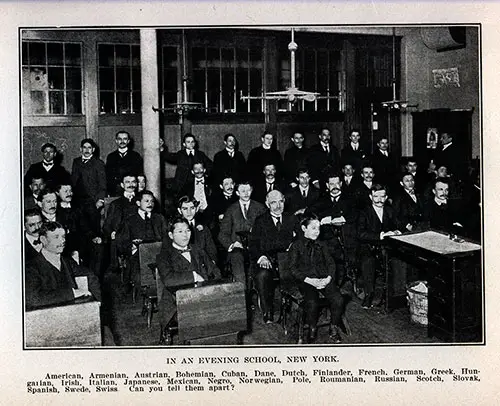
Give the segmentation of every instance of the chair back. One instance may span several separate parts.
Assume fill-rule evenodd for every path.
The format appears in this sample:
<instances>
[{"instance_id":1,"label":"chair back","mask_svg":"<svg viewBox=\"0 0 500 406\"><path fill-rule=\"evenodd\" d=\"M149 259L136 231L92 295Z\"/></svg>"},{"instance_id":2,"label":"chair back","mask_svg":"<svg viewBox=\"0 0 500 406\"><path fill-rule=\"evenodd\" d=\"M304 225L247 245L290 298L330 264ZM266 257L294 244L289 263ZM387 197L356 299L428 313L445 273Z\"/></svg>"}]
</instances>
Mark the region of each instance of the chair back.
<instances>
[{"instance_id":1,"label":"chair back","mask_svg":"<svg viewBox=\"0 0 500 406\"><path fill-rule=\"evenodd\" d=\"M159 253L161 249L162 243L160 242L153 242L149 243L144 243L139 245L139 265L141 280L141 286L155 286L156 282L155 271L156 258Z\"/></svg>"}]
</instances>

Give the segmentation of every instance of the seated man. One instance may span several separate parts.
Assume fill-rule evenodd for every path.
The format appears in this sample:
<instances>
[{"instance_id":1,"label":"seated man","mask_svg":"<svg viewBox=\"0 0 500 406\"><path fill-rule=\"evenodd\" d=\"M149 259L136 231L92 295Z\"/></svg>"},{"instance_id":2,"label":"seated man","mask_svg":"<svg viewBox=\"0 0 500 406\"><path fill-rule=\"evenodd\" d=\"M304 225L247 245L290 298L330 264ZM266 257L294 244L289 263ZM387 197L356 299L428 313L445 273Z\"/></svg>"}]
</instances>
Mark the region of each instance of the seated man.
<instances>
[{"instance_id":1,"label":"seated man","mask_svg":"<svg viewBox=\"0 0 500 406\"><path fill-rule=\"evenodd\" d=\"M164 286L162 299L158 306L160 318L160 323L163 329L171 320L176 312L176 304L174 295L171 293L171 289L178 286L200 282L207 281L211 279L220 279L220 271L209 257L206 252L195 245L190 245L191 231L187 220L179 216L175 216L168 224L168 238L165 239L160 253L157 257L156 262L160 278Z\"/></svg>"},{"instance_id":2,"label":"seated man","mask_svg":"<svg viewBox=\"0 0 500 406\"><path fill-rule=\"evenodd\" d=\"M75 260L79 261L82 237L89 230L86 230L84 222L85 220L78 209L73 207L72 202L73 195L72 186L69 182L63 182L56 188L56 192L59 202L56 212L57 221L64 225L67 233L66 236L66 248L65 252L71 253Z\"/></svg>"},{"instance_id":3,"label":"seated man","mask_svg":"<svg viewBox=\"0 0 500 406\"><path fill-rule=\"evenodd\" d=\"M423 213L424 205L423 198L420 194L416 193L414 176L410 173L402 173L400 184L402 188L393 200L393 206L399 230L406 231L416 231L423 228Z\"/></svg>"},{"instance_id":4,"label":"seated man","mask_svg":"<svg viewBox=\"0 0 500 406\"><path fill-rule=\"evenodd\" d=\"M188 181L178 196L178 198L185 196L192 196L198 203L197 209L198 215L198 219L202 217L207 223L209 214L208 205L212 190L206 175L206 170L203 162L194 162L191 172L195 178Z\"/></svg>"},{"instance_id":5,"label":"seated man","mask_svg":"<svg viewBox=\"0 0 500 406\"><path fill-rule=\"evenodd\" d=\"M368 206L372 203L370 198L372 189L374 182L375 173L371 164L365 163L362 167L360 175L361 179L358 179L355 183L352 195L355 201L355 206L357 210L361 210Z\"/></svg>"},{"instance_id":6,"label":"seated man","mask_svg":"<svg viewBox=\"0 0 500 406\"><path fill-rule=\"evenodd\" d=\"M35 177L31 178L29 185L29 192L26 193L24 197L24 210L32 209L34 208L38 208L39 206L37 202L38 196L41 191L46 187L44 179L40 176L41 177Z\"/></svg>"},{"instance_id":7,"label":"seated man","mask_svg":"<svg viewBox=\"0 0 500 406\"><path fill-rule=\"evenodd\" d=\"M163 241L167 233L166 228L166 222L163 216L153 212L154 204L154 196L151 191L145 190L136 195L135 201L138 208L136 212L124 220L116 235L117 250L118 255L123 254L129 258L129 262L124 277L124 281L128 283L130 289L138 285L140 281L139 264L138 245L147 242L158 242Z\"/></svg>"},{"instance_id":8,"label":"seated man","mask_svg":"<svg viewBox=\"0 0 500 406\"><path fill-rule=\"evenodd\" d=\"M67 259L62 256L65 247L66 233L62 225L56 222L46 222L41 226L39 233L42 249L39 255L35 256L26 264L25 285L26 310L30 310L41 306L54 305L69 302L78 297L88 295L89 291L79 288L75 278L79 276L86 276L90 293L100 302L100 288L97 278L85 268L80 266L71 259Z\"/></svg>"},{"instance_id":9,"label":"seated man","mask_svg":"<svg viewBox=\"0 0 500 406\"><path fill-rule=\"evenodd\" d=\"M274 190L278 190L285 194L287 187L286 182L280 181L277 177L277 172L275 164L265 164L262 171L262 175L255 180L253 185L254 187L254 191L253 195L255 200L261 203L265 203L266 196L270 191Z\"/></svg>"},{"instance_id":10,"label":"seated man","mask_svg":"<svg viewBox=\"0 0 500 406\"><path fill-rule=\"evenodd\" d=\"M252 186L247 182L242 182L237 187L236 193L239 198L238 202L231 205L227 210L220 224L219 241L228 253L228 258L232 271L234 280L240 282L246 283L246 279L244 261L244 254L248 244L247 237L254 224L256 218L260 215L265 212L265 208L262 204L251 199L252 191Z\"/></svg>"},{"instance_id":11,"label":"seated man","mask_svg":"<svg viewBox=\"0 0 500 406\"><path fill-rule=\"evenodd\" d=\"M273 320L274 282L273 280L276 275L277 267L277 257L278 253L286 251L292 242L298 222L296 217L290 213L284 213L285 197L279 190L275 190L268 193L266 200L266 205L269 211L261 215L256 219L250 235L249 244L249 248L251 267L253 271L255 284L258 291L263 318L265 323L271 323Z\"/></svg>"},{"instance_id":12,"label":"seated man","mask_svg":"<svg viewBox=\"0 0 500 406\"><path fill-rule=\"evenodd\" d=\"M238 197L235 192L235 184L232 178L227 176L222 180L218 190L215 190L210 199L209 207L210 207L212 229L214 230L214 235L218 235L219 229L219 224L222 220L226 211L230 205L238 201Z\"/></svg>"},{"instance_id":13,"label":"seated man","mask_svg":"<svg viewBox=\"0 0 500 406\"><path fill-rule=\"evenodd\" d=\"M198 246L202 250L204 250L212 261L216 262L217 258L217 250L211 233L208 227L199 220L197 215L199 206L198 202L193 197L183 196L178 201L177 208L180 215L187 220L191 231L191 238L190 243Z\"/></svg>"},{"instance_id":14,"label":"seated man","mask_svg":"<svg viewBox=\"0 0 500 406\"><path fill-rule=\"evenodd\" d=\"M296 178L297 185L292 190L288 192L286 198L287 204L286 211L296 215L303 214L305 210L314 205L320 197L320 191L315 187L311 187L309 172L307 168L301 168L297 170Z\"/></svg>"},{"instance_id":15,"label":"seated man","mask_svg":"<svg viewBox=\"0 0 500 406\"><path fill-rule=\"evenodd\" d=\"M289 266L292 273L299 283L299 289L304 297L306 322L309 326L309 343L315 342L317 337L317 325L319 313L319 293L323 294L330 304L331 314L330 337L333 342L337 343L341 342L339 331L343 309L343 298L335 282L335 262L324 242L317 241L320 233L320 220L314 215L309 214L304 216L300 223L302 232L292 244L289 251Z\"/></svg>"},{"instance_id":16,"label":"seated man","mask_svg":"<svg viewBox=\"0 0 500 406\"><path fill-rule=\"evenodd\" d=\"M423 215L425 226L445 232L456 234L461 234L463 231L463 227L461 223L463 221L457 204L449 198L449 184L446 178L437 178L432 184L432 188L433 198L426 202Z\"/></svg>"},{"instance_id":17,"label":"seated man","mask_svg":"<svg viewBox=\"0 0 500 406\"><path fill-rule=\"evenodd\" d=\"M25 249L24 254L26 263L34 257L41 251L42 247L41 242L39 238L39 230L43 223L41 213L39 209L33 208L34 209L29 209L24 212L24 229L25 233L24 244Z\"/></svg>"},{"instance_id":18,"label":"seated man","mask_svg":"<svg viewBox=\"0 0 500 406\"><path fill-rule=\"evenodd\" d=\"M376 255L380 252L382 241L386 236L398 235L402 234L397 228L396 218L391 207L385 204L388 196L385 187L379 184L373 184L370 196L371 204L359 212L358 227L359 253L365 297L361 306L366 309L372 307L375 288Z\"/></svg>"}]
</instances>

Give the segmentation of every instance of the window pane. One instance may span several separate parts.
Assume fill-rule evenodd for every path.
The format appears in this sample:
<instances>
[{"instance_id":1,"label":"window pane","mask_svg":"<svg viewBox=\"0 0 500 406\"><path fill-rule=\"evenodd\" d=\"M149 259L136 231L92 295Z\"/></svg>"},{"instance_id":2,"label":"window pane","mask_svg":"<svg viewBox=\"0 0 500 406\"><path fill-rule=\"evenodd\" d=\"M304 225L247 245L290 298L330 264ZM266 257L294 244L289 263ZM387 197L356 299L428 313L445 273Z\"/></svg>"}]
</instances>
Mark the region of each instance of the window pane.
<instances>
[{"instance_id":1,"label":"window pane","mask_svg":"<svg viewBox=\"0 0 500 406\"><path fill-rule=\"evenodd\" d=\"M114 46L112 45L106 45L100 44L99 47L99 66L108 66L110 67L114 65Z\"/></svg>"},{"instance_id":2,"label":"window pane","mask_svg":"<svg viewBox=\"0 0 500 406\"><path fill-rule=\"evenodd\" d=\"M80 66L81 64L81 48L80 44L65 44L65 59L66 65Z\"/></svg>"},{"instance_id":3,"label":"window pane","mask_svg":"<svg viewBox=\"0 0 500 406\"><path fill-rule=\"evenodd\" d=\"M132 66L139 67L140 65L140 47L137 45L132 45Z\"/></svg>"},{"instance_id":4,"label":"window pane","mask_svg":"<svg viewBox=\"0 0 500 406\"><path fill-rule=\"evenodd\" d=\"M317 102L317 111L327 111L327 99L319 99ZM326 95L326 92L325 92L321 94L324 95Z\"/></svg>"},{"instance_id":5,"label":"window pane","mask_svg":"<svg viewBox=\"0 0 500 406\"><path fill-rule=\"evenodd\" d=\"M100 114L113 114L115 113L114 100L114 94L111 92L100 92Z\"/></svg>"},{"instance_id":6,"label":"window pane","mask_svg":"<svg viewBox=\"0 0 500 406\"><path fill-rule=\"evenodd\" d=\"M29 78L30 88L31 90L46 91L48 90L48 81L47 76L46 69L42 68L30 68Z\"/></svg>"},{"instance_id":7,"label":"window pane","mask_svg":"<svg viewBox=\"0 0 500 406\"><path fill-rule=\"evenodd\" d=\"M133 92L132 96L133 102L133 110L136 114L141 112L141 93L139 92Z\"/></svg>"},{"instance_id":8,"label":"window pane","mask_svg":"<svg viewBox=\"0 0 500 406\"><path fill-rule=\"evenodd\" d=\"M48 65L63 65L63 44L61 43L48 43L47 46L47 51Z\"/></svg>"},{"instance_id":9,"label":"window pane","mask_svg":"<svg viewBox=\"0 0 500 406\"><path fill-rule=\"evenodd\" d=\"M203 103L205 106L205 70L194 70L193 73L193 101Z\"/></svg>"},{"instance_id":10,"label":"window pane","mask_svg":"<svg viewBox=\"0 0 500 406\"><path fill-rule=\"evenodd\" d=\"M217 69L210 69L208 70L207 71L207 90L212 91L216 91L218 92L220 88L220 75L219 77L220 71Z\"/></svg>"},{"instance_id":11,"label":"window pane","mask_svg":"<svg viewBox=\"0 0 500 406\"><path fill-rule=\"evenodd\" d=\"M117 45L115 46L116 54L116 66L130 66L131 62L130 46L128 45Z\"/></svg>"},{"instance_id":12,"label":"window pane","mask_svg":"<svg viewBox=\"0 0 500 406\"><path fill-rule=\"evenodd\" d=\"M141 88L141 74L140 69L136 68L135 68L133 69L132 70L132 89L135 90L140 90Z\"/></svg>"},{"instance_id":13,"label":"window pane","mask_svg":"<svg viewBox=\"0 0 500 406\"><path fill-rule=\"evenodd\" d=\"M117 106L117 110L118 114L125 114L130 113L130 93L128 92L117 92L116 94Z\"/></svg>"},{"instance_id":14,"label":"window pane","mask_svg":"<svg viewBox=\"0 0 500 406\"><path fill-rule=\"evenodd\" d=\"M49 67L48 72L48 78L49 88L52 89L64 89L64 68L57 68Z\"/></svg>"},{"instance_id":15,"label":"window pane","mask_svg":"<svg viewBox=\"0 0 500 406\"><path fill-rule=\"evenodd\" d=\"M45 50L45 43L35 42L30 42L29 45L29 55L30 65L46 65Z\"/></svg>"},{"instance_id":16,"label":"window pane","mask_svg":"<svg viewBox=\"0 0 500 406\"><path fill-rule=\"evenodd\" d=\"M250 111L253 112L262 112L262 101L260 100L250 100Z\"/></svg>"},{"instance_id":17,"label":"window pane","mask_svg":"<svg viewBox=\"0 0 500 406\"><path fill-rule=\"evenodd\" d=\"M173 67L177 67L177 47L171 46L167 46L163 47L163 66L164 68Z\"/></svg>"},{"instance_id":18,"label":"window pane","mask_svg":"<svg viewBox=\"0 0 500 406\"><path fill-rule=\"evenodd\" d=\"M28 43L26 42L22 42L22 65L28 65L29 61L28 56Z\"/></svg>"},{"instance_id":19,"label":"window pane","mask_svg":"<svg viewBox=\"0 0 500 406\"><path fill-rule=\"evenodd\" d=\"M50 106L49 114L64 114L64 92L58 91L54 92L49 92L49 108Z\"/></svg>"},{"instance_id":20,"label":"window pane","mask_svg":"<svg viewBox=\"0 0 500 406\"><path fill-rule=\"evenodd\" d=\"M116 89L119 90L130 90L131 88L130 68L117 68L116 71Z\"/></svg>"},{"instance_id":21,"label":"window pane","mask_svg":"<svg viewBox=\"0 0 500 406\"><path fill-rule=\"evenodd\" d=\"M255 69L251 69L250 72L250 94L253 96L260 96L262 92L262 71Z\"/></svg>"},{"instance_id":22,"label":"window pane","mask_svg":"<svg viewBox=\"0 0 500 406\"><path fill-rule=\"evenodd\" d=\"M234 103L234 74L233 70L222 70L222 83L223 109L225 112L232 111L235 109Z\"/></svg>"},{"instance_id":23,"label":"window pane","mask_svg":"<svg viewBox=\"0 0 500 406\"><path fill-rule=\"evenodd\" d=\"M236 54L237 68L243 68L248 69L249 65L248 64L248 49L243 49L237 48L236 50Z\"/></svg>"},{"instance_id":24,"label":"window pane","mask_svg":"<svg viewBox=\"0 0 500 406\"><path fill-rule=\"evenodd\" d=\"M234 49L232 48L222 48L221 50L222 68L233 68L235 67L234 54Z\"/></svg>"},{"instance_id":25,"label":"window pane","mask_svg":"<svg viewBox=\"0 0 500 406\"><path fill-rule=\"evenodd\" d=\"M237 111L242 112L247 112L248 108L248 101L240 99L241 94L248 97L248 71L244 69L237 69L236 74L236 105Z\"/></svg>"},{"instance_id":26,"label":"window pane","mask_svg":"<svg viewBox=\"0 0 500 406\"><path fill-rule=\"evenodd\" d=\"M82 80L81 75L81 69L79 68L67 68L66 71L66 89L70 89L79 90L82 88L81 84Z\"/></svg>"},{"instance_id":27,"label":"window pane","mask_svg":"<svg viewBox=\"0 0 500 406\"><path fill-rule=\"evenodd\" d=\"M192 50L192 56L193 68L205 68L206 66L205 53L205 48L201 47L193 47Z\"/></svg>"},{"instance_id":28,"label":"window pane","mask_svg":"<svg viewBox=\"0 0 500 406\"><path fill-rule=\"evenodd\" d=\"M82 112L82 107L81 92L77 91L79 92L69 91L71 92L67 92L67 114L81 114Z\"/></svg>"},{"instance_id":29,"label":"window pane","mask_svg":"<svg viewBox=\"0 0 500 406\"><path fill-rule=\"evenodd\" d=\"M164 105L165 107L169 107L171 103L177 103L177 92L165 92L164 95Z\"/></svg>"},{"instance_id":30,"label":"window pane","mask_svg":"<svg viewBox=\"0 0 500 406\"><path fill-rule=\"evenodd\" d=\"M113 68L100 68L99 71L99 89L102 90L114 90L114 73Z\"/></svg>"},{"instance_id":31,"label":"window pane","mask_svg":"<svg viewBox=\"0 0 500 406\"><path fill-rule=\"evenodd\" d=\"M207 48L207 68L220 68L220 57L219 48Z\"/></svg>"},{"instance_id":32,"label":"window pane","mask_svg":"<svg viewBox=\"0 0 500 406\"><path fill-rule=\"evenodd\" d=\"M40 91L32 91L31 94L31 110L32 114L46 114L46 101L45 94L47 93Z\"/></svg>"},{"instance_id":33,"label":"window pane","mask_svg":"<svg viewBox=\"0 0 500 406\"><path fill-rule=\"evenodd\" d=\"M250 66L253 68L263 69L262 60L262 50L260 49L253 48L249 50L250 62Z\"/></svg>"},{"instance_id":34,"label":"window pane","mask_svg":"<svg viewBox=\"0 0 500 406\"><path fill-rule=\"evenodd\" d=\"M164 69L163 74L163 86L165 91L172 91L177 90L177 73L175 69Z\"/></svg>"}]
</instances>

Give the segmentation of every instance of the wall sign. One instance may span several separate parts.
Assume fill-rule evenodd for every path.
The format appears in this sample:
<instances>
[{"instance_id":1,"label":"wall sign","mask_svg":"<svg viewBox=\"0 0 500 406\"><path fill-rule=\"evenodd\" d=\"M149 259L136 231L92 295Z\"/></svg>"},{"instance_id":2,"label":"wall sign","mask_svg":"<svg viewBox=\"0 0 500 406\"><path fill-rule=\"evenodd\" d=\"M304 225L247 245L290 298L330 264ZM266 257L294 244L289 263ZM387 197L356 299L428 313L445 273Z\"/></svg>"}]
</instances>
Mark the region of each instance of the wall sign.
<instances>
[{"instance_id":1,"label":"wall sign","mask_svg":"<svg viewBox=\"0 0 500 406\"><path fill-rule=\"evenodd\" d=\"M457 67L452 68L442 69L433 69L432 71L434 82L434 88L451 87L460 87L459 73Z\"/></svg>"}]
</instances>

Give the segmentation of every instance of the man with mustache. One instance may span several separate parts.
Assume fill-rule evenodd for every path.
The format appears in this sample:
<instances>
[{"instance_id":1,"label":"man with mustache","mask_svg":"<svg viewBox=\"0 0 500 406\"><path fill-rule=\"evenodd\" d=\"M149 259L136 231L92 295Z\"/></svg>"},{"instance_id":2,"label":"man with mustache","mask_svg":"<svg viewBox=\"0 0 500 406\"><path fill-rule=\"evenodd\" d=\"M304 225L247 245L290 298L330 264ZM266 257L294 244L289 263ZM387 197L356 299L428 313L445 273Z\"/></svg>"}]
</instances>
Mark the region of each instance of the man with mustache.
<instances>
[{"instance_id":1,"label":"man with mustache","mask_svg":"<svg viewBox=\"0 0 500 406\"><path fill-rule=\"evenodd\" d=\"M24 212L24 247L25 263L32 259L34 257L41 251L42 247L39 237L39 230L43 223L41 212L38 208L32 208L34 209L29 209Z\"/></svg>"},{"instance_id":2,"label":"man with mustache","mask_svg":"<svg viewBox=\"0 0 500 406\"><path fill-rule=\"evenodd\" d=\"M242 152L238 150L238 142L234 135L229 133L224 136L224 144L225 148L215 154L211 178L214 187L220 184L225 177L231 177L236 184L245 177L246 167L246 161Z\"/></svg>"}]
</instances>

